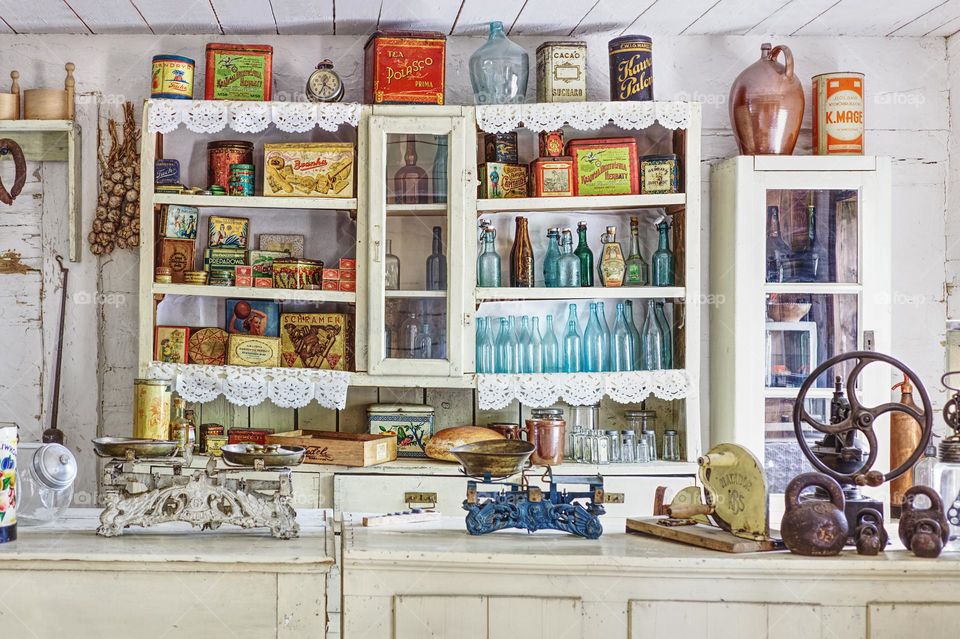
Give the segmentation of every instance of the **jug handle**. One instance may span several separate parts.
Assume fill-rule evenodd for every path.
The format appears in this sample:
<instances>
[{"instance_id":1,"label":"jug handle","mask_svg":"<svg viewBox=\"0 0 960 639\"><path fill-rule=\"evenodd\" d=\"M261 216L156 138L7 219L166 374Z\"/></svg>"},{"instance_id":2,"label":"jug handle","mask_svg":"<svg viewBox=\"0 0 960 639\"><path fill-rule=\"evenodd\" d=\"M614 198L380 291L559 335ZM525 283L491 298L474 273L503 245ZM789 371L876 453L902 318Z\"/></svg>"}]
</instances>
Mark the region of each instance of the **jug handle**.
<instances>
[{"instance_id":1,"label":"jug handle","mask_svg":"<svg viewBox=\"0 0 960 639\"><path fill-rule=\"evenodd\" d=\"M785 75L787 79L792 79L794 76L794 60L790 48L785 45L777 45L771 50L769 55L771 60L775 60L778 54L782 52L784 57Z\"/></svg>"}]
</instances>

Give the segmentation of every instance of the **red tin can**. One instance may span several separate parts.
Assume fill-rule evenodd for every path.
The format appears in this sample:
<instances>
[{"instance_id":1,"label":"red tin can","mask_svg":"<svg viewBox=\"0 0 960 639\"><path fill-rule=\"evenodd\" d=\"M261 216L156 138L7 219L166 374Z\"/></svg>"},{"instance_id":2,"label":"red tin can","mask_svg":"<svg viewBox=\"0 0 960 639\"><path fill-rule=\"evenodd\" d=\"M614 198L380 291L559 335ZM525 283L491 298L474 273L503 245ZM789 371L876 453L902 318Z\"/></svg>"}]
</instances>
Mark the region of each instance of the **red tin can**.
<instances>
[{"instance_id":1,"label":"red tin can","mask_svg":"<svg viewBox=\"0 0 960 639\"><path fill-rule=\"evenodd\" d=\"M563 155L564 147L564 134L562 129L551 131L543 131L538 134L538 147L540 157L557 157Z\"/></svg>"},{"instance_id":2,"label":"red tin can","mask_svg":"<svg viewBox=\"0 0 960 639\"><path fill-rule=\"evenodd\" d=\"M573 140L567 144L567 154L573 158L574 185L575 195L618 195L639 193L639 179L637 146L636 139L629 137Z\"/></svg>"},{"instance_id":3,"label":"red tin can","mask_svg":"<svg viewBox=\"0 0 960 639\"><path fill-rule=\"evenodd\" d=\"M209 43L206 48L205 91L205 100L237 100L268 101L272 100L272 60L273 48L269 45L245 45L221 43Z\"/></svg>"},{"instance_id":4,"label":"red tin can","mask_svg":"<svg viewBox=\"0 0 960 639\"><path fill-rule=\"evenodd\" d=\"M253 165L253 143L240 140L223 140L208 143L207 147L208 159L208 185L218 185L228 189L230 180L230 167L234 164L240 164Z\"/></svg>"},{"instance_id":5,"label":"red tin can","mask_svg":"<svg viewBox=\"0 0 960 639\"><path fill-rule=\"evenodd\" d=\"M445 78L445 36L438 32L400 31L378 31L371 36L365 45L364 60L365 88L364 102L375 104L445 104L444 84Z\"/></svg>"},{"instance_id":6,"label":"red tin can","mask_svg":"<svg viewBox=\"0 0 960 639\"><path fill-rule=\"evenodd\" d=\"M532 177L532 196L537 197L557 197L574 195L573 159L569 157L541 157L530 163L530 170Z\"/></svg>"}]
</instances>

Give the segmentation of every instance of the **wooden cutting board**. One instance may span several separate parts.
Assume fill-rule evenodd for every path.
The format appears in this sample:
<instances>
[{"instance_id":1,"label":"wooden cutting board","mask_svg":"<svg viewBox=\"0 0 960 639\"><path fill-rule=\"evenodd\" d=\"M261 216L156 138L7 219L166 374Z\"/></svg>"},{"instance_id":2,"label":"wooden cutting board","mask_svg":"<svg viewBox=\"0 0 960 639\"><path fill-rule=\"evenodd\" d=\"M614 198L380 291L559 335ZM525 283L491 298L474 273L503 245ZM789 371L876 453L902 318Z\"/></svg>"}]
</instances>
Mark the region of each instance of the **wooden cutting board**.
<instances>
[{"instance_id":1,"label":"wooden cutting board","mask_svg":"<svg viewBox=\"0 0 960 639\"><path fill-rule=\"evenodd\" d=\"M626 523L626 531L630 533L646 534L669 540L718 551L733 553L759 552L785 549L783 543L778 540L769 540L760 542L741 538L719 528L702 524L698 524L682 526L664 526L657 523L663 518L653 517L627 518Z\"/></svg>"}]
</instances>

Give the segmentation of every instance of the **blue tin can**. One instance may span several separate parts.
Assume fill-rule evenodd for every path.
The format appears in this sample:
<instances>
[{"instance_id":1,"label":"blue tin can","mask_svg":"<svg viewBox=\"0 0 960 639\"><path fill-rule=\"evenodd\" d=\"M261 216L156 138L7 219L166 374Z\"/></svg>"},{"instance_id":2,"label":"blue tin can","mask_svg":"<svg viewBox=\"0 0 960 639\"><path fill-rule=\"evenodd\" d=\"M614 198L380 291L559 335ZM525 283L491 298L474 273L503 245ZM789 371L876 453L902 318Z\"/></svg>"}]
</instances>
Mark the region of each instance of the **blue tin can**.
<instances>
[{"instance_id":1,"label":"blue tin can","mask_svg":"<svg viewBox=\"0 0 960 639\"><path fill-rule=\"evenodd\" d=\"M179 161L175 159L159 159L155 161L155 177L154 181L155 185L178 185L181 183L180 178L180 168Z\"/></svg>"},{"instance_id":2,"label":"blue tin can","mask_svg":"<svg viewBox=\"0 0 960 639\"><path fill-rule=\"evenodd\" d=\"M255 167L251 164L230 164L229 190L229 194L237 196L253 196L255 187Z\"/></svg>"},{"instance_id":3,"label":"blue tin can","mask_svg":"<svg viewBox=\"0 0 960 639\"><path fill-rule=\"evenodd\" d=\"M608 46L611 91L610 96L611 101L653 101L652 38L641 35L625 35L609 41Z\"/></svg>"}]
</instances>

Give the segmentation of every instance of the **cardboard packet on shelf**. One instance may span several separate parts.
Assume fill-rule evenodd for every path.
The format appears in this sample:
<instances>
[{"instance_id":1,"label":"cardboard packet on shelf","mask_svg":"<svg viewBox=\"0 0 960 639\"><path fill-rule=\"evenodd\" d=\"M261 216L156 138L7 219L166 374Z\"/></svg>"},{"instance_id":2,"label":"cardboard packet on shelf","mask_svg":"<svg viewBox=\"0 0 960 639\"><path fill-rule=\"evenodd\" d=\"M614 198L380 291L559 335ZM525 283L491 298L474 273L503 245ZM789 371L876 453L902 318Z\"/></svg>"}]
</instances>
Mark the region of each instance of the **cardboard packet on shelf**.
<instances>
[{"instance_id":1,"label":"cardboard packet on shelf","mask_svg":"<svg viewBox=\"0 0 960 639\"><path fill-rule=\"evenodd\" d=\"M232 334L228 341L228 349L227 364L235 366L266 367L280 367L280 338Z\"/></svg>"},{"instance_id":2,"label":"cardboard packet on shelf","mask_svg":"<svg viewBox=\"0 0 960 639\"><path fill-rule=\"evenodd\" d=\"M353 179L354 147L352 143L296 143L264 144L264 196L353 198Z\"/></svg>"}]
</instances>

